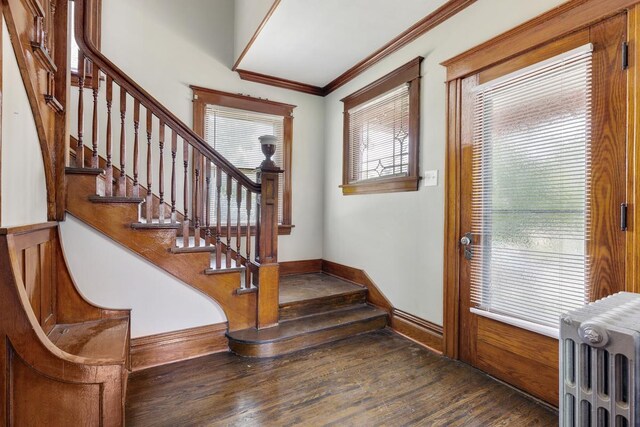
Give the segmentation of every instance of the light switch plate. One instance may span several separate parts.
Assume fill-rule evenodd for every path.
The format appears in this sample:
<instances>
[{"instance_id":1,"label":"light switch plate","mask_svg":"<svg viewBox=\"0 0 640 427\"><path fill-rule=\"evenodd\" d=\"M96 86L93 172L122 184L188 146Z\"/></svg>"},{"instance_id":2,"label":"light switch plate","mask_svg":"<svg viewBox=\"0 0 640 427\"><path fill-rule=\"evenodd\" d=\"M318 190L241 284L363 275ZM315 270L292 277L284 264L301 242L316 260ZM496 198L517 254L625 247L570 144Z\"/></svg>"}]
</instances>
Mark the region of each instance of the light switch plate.
<instances>
[{"instance_id":1,"label":"light switch plate","mask_svg":"<svg viewBox=\"0 0 640 427\"><path fill-rule=\"evenodd\" d=\"M428 170L424 172L423 178L424 182L424 186L437 186L438 184L438 170Z\"/></svg>"}]
</instances>

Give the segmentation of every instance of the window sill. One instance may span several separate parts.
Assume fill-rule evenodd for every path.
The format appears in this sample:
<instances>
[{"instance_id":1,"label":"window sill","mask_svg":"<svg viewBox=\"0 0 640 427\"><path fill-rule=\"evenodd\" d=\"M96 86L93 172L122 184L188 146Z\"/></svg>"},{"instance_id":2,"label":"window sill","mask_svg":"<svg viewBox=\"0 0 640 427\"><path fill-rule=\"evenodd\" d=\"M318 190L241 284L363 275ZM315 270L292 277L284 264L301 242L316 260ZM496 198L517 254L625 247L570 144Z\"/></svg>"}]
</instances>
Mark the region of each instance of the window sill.
<instances>
[{"instance_id":1,"label":"window sill","mask_svg":"<svg viewBox=\"0 0 640 427\"><path fill-rule=\"evenodd\" d=\"M419 185L420 177L413 177L405 177L371 180L353 184L344 184L340 186L342 189L344 195L370 194L413 191L418 191Z\"/></svg>"}]
</instances>

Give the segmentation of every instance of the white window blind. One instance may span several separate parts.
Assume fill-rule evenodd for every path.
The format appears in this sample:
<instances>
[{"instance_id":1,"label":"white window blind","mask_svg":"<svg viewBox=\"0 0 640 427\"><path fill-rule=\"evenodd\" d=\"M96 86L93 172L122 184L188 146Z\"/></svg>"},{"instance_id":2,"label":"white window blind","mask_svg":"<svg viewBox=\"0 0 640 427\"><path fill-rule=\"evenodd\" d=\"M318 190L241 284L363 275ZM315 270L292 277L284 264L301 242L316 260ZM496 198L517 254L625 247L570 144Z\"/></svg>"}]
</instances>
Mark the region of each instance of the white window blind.
<instances>
[{"instance_id":1,"label":"white window blind","mask_svg":"<svg viewBox=\"0 0 640 427\"><path fill-rule=\"evenodd\" d=\"M283 145L284 131L284 120L282 116L272 115L237 109L215 105L207 104L205 108L204 133L205 141L255 182L257 178L256 172L258 167L265 158L258 138L263 135L273 135L277 137L276 152L272 158L279 167L284 168L284 149ZM221 193L221 221L226 224L227 216L227 210L226 183L223 178ZM283 206L284 174L280 174L279 187L278 220L282 224L283 212ZM237 216L236 187L234 182L231 200L231 214L234 222ZM241 209L241 220L246 222L246 198L243 194ZM211 212L211 222L215 224L215 197L211 196L210 200ZM255 223L256 210L252 206L251 223ZM252 203L257 202L253 196ZM215 188L210 189L214 192Z\"/></svg>"},{"instance_id":2,"label":"white window blind","mask_svg":"<svg viewBox=\"0 0 640 427\"><path fill-rule=\"evenodd\" d=\"M557 328L560 313L585 304L589 294L589 269L587 247L590 232L591 128L592 46L587 45L476 87L473 125L472 246L473 255L470 266L472 303L478 309L510 316L537 324Z\"/></svg>"},{"instance_id":3,"label":"white window blind","mask_svg":"<svg viewBox=\"0 0 640 427\"><path fill-rule=\"evenodd\" d=\"M409 84L405 84L368 102L355 107L349 110L349 148L348 152L349 172L349 183L355 183L373 179L403 176L407 176L409 172Z\"/></svg>"}]
</instances>

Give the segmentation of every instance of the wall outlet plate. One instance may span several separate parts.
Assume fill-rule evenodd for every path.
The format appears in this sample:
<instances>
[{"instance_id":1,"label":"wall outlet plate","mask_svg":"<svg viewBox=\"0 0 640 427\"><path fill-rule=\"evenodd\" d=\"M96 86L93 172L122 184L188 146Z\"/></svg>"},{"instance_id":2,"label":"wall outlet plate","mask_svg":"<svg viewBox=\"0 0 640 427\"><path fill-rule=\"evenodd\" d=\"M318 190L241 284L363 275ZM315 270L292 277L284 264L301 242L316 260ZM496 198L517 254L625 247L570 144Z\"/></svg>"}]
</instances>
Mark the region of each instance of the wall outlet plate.
<instances>
[{"instance_id":1,"label":"wall outlet plate","mask_svg":"<svg viewBox=\"0 0 640 427\"><path fill-rule=\"evenodd\" d=\"M437 186L438 184L438 170L428 170L424 172L423 176L424 186Z\"/></svg>"}]
</instances>

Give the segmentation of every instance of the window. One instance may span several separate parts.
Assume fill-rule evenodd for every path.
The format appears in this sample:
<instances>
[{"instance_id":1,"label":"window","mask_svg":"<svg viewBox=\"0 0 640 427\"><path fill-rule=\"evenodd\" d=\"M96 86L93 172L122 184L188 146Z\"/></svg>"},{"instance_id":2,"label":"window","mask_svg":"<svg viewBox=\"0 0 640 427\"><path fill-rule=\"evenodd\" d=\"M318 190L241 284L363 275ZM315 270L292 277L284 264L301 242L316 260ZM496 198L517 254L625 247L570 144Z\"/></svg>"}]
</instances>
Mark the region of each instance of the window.
<instances>
[{"instance_id":1,"label":"window","mask_svg":"<svg viewBox=\"0 0 640 427\"><path fill-rule=\"evenodd\" d=\"M344 107L344 133L343 178L342 190L344 195L391 192L418 190L418 169L420 72L420 64L423 58L418 57L384 77L343 99Z\"/></svg>"},{"instance_id":2,"label":"window","mask_svg":"<svg viewBox=\"0 0 640 427\"><path fill-rule=\"evenodd\" d=\"M191 86L194 94L194 130L217 151L250 178L255 181L257 168L264 159L258 138L263 135L275 135L277 139L276 152L273 159L285 172L280 175L278 212L279 234L289 234L292 227L291 216L291 163L293 110L296 106L260 99ZM223 221L226 222L226 197L221 197ZM233 218L237 215L236 204L232 202L231 209ZM226 186L224 182L221 189L226 192ZM241 216L247 215L245 211L240 211Z\"/></svg>"},{"instance_id":3,"label":"window","mask_svg":"<svg viewBox=\"0 0 640 427\"><path fill-rule=\"evenodd\" d=\"M71 82L73 86L78 86L80 64L84 59L77 44L75 36L75 4L74 0L69 0L70 39L71 51L71 59L70 63L71 75ZM102 0L95 0L90 3L90 35L96 47L100 49L101 33L101 20ZM90 63L88 63L85 73L85 86L92 86L93 82L94 72Z\"/></svg>"},{"instance_id":4,"label":"window","mask_svg":"<svg viewBox=\"0 0 640 427\"><path fill-rule=\"evenodd\" d=\"M592 44L581 47L480 85L474 91L473 128L473 174L472 201L480 209L472 218L472 233L481 237L472 250L477 253L471 260L471 300L478 309L514 317L551 328L557 328L560 314L583 305L589 300L589 264L587 247L590 237L592 82Z\"/></svg>"}]
</instances>

